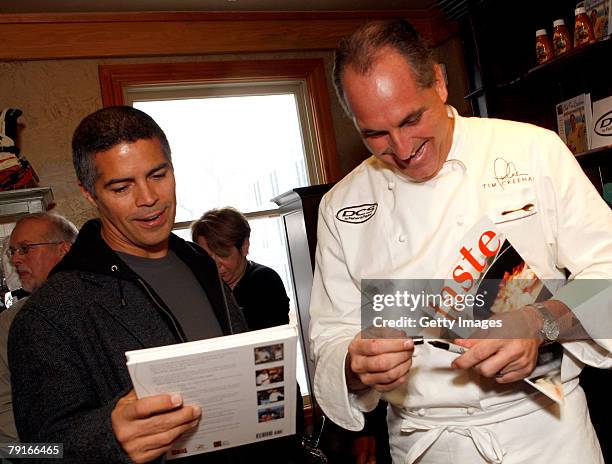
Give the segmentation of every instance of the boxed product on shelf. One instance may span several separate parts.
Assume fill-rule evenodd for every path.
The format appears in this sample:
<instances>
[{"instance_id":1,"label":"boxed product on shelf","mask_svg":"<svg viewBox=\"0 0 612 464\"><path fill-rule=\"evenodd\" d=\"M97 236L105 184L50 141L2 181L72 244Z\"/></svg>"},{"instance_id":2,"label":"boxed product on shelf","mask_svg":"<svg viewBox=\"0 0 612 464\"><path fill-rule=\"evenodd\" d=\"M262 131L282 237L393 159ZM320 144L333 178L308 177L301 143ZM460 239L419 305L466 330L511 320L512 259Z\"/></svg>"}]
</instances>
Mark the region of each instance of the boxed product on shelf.
<instances>
[{"instance_id":1,"label":"boxed product on shelf","mask_svg":"<svg viewBox=\"0 0 612 464\"><path fill-rule=\"evenodd\" d=\"M584 0L584 6L593 26L596 39L601 39L610 33L609 17L611 13L611 8L612 0Z\"/></svg>"},{"instance_id":2,"label":"boxed product on shelf","mask_svg":"<svg viewBox=\"0 0 612 464\"><path fill-rule=\"evenodd\" d=\"M610 96L593 102L593 112L591 134L591 148L598 148L610 145L612 145L612 96Z\"/></svg>"},{"instance_id":3,"label":"boxed product on shelf","mask_svg":"<svg viewBox=\"0 0 612 464\"><path fill-rule=\"evenodd\" d=\"M556 105L557 122L559 135L564 141L570 150L575 154L587 151L590 147L590 138L592 122L591 102L589 93L585 93L564 101Z\"/></svg>"}]
</instances>

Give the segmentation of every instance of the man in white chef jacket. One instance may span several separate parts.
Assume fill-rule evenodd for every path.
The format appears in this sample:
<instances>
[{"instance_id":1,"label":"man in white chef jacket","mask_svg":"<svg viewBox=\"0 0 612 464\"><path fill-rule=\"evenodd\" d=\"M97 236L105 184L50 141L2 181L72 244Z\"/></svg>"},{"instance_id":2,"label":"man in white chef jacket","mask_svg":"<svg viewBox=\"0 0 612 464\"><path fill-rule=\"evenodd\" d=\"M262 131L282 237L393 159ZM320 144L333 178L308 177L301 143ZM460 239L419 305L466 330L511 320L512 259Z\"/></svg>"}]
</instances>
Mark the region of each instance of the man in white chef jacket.
<instances>
[{"instance_id":1,"label":"man in white chef jacket","mask_svg":"<svg viewBox=\"0 0 612 464\"><path fill-rule=\"evenodd\" d=\"M610 279L612 275L612 214L565 145L553 132L517 122L461 117L446 103L447 91L441 69L410 23L394 20L369 23L341 42L336 54L334 81L341 101L372 155L325 195L320 205L315 277L312 291L310 333L316 364L314 394L327 416L350 431L363 428L363 412L373 409L381 397L389 402L388 421L393 463L560 463L569 462L604 463L577 377L585 363L606 368L612 367L610 340L568 340L576 327L595 338L593 332L610 325L610 299L602 301L601 317L570 312L573 286L581 279ZM448 260L468 231L485 216L507 237L541 279L564 279L567 269L570 282L541 307L526 306L520 314L526 338L458 340L468 351L461 356L425 344L415 347L411 338L372 339L361 335L361 279L444 279L451 264ZM557 405L521 381L533 371L541 343L565 339L561 373L565 398L563 406Z\"/></svg>"}]
</instances>

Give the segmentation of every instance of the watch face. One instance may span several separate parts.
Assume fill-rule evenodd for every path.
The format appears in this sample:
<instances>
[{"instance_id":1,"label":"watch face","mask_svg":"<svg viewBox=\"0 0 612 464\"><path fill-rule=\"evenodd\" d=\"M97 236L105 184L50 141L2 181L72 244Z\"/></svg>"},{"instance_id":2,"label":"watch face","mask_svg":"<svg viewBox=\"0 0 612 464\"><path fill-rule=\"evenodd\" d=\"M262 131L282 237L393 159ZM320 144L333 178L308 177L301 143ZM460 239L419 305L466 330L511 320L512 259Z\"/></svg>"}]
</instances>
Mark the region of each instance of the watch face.
<instances>
[{"instance_id":1,"label":"watch face","mask_svg":"<svg viewBox=\"0 0 612 464\"><path fill-rule=\"evenodd\" d=\"M543 327L543 331L546 338L550 341L556 341L559 335L559 328L556 322L547 320L548 321L544 321Z\"/></svg>"}]
</instances>

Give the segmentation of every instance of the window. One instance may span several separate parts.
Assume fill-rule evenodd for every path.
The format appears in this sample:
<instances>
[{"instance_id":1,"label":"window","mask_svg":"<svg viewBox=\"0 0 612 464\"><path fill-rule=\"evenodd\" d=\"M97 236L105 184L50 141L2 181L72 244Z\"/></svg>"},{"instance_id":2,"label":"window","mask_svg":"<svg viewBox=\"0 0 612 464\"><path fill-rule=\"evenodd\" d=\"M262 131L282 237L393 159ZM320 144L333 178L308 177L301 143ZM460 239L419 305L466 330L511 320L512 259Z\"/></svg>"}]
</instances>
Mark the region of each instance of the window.
<instances>
[{"instance_id":1,"label":"window","mask_svg":"<svg viewBox=\"0 0 612 464\"><path fill-rule=\"evenodd\" d=\"M102 89L114 89L103 93L106 104L130 104L150 114L164 130L170 142L177 183L177 212L175 232L186 239L190 239L189 224L209 208L232 205L246 214L252 228L250 259L274 268L282 278L292 303L293 311L295 299L286 249L283 225L272 198L293 188L335 180L338 168L335 158L335 145L330 126L323 130L325 121L330 122L325 108L327 89L313 83L322 76L322 63L318 60L269 62L235 62L159 65L161 69L146 65L101 67ZM303 370L298 375L303 394L309 392Z\"/></svg>"},{"instance_id":2,"label":"window","mask_svg":"<svg viewBox=\"0 0 612 464\"><path fill-rule=\"evenodd\" d=\"M175 88L126 90L128 97L127 102L151 115L166 133L173 151L173 161L177 183L177 210L175 232L190 241L189 224L211 208L231 205L246 214L252 228L250 258L274 268L282 278L289 295L293 293L282 226L276 206L270 199L292 188L305 186L315 182L319 175L315 166L308 170L296 94L292 93L262 93L258 87L260 95L252 95L253 89L231 87L221 96L217 85L211 90L204 86L189 90L187 95L180 85ZM287 91L286 85L279 84L278 88L270 87L266 91Z\"/></svg>"},{"instance_id":3,"label":"window","mask_svg":"<svg viewBox=\"0 0 612 464\"><path fill-rule=\"evenodd\" d=\"M160 90L127 89L128 103L152 116L164 130L171 142L175 172L177 177L177 222L192 221L201 215L203 211L215 206L232 205L246 213L276 209L272 198L290 189L318 183L321 176L317 161L313 154L313 144L309 137L308 118L304 111L302 86L298 84L291 86L280 83L276 85L225 88L201 86L186 92L179 87ZM181 100L177 94L184 94Z\"/></svg>"}]
</instances>

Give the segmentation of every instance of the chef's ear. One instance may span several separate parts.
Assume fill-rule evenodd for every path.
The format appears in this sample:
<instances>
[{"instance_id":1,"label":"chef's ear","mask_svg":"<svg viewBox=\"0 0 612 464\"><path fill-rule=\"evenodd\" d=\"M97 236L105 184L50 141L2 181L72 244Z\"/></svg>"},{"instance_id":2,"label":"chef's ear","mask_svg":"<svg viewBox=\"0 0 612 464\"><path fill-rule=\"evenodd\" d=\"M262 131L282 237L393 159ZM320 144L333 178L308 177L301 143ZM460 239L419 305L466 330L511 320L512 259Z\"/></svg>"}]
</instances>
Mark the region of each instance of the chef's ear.
<instances>
[{"instance_id":1,"label":"chef's ear","mask_svg":"<svg viewBox=\"0 0 612 464\"><path fill-rule=\"evenodd\" d=\"M446 103L448 96L448 91L445 79L445 75L440 64L435 63L434 66L434 72L435 78L434 87L438 95L442 102L442 103Z\"/></svg>"}]
</instances>

